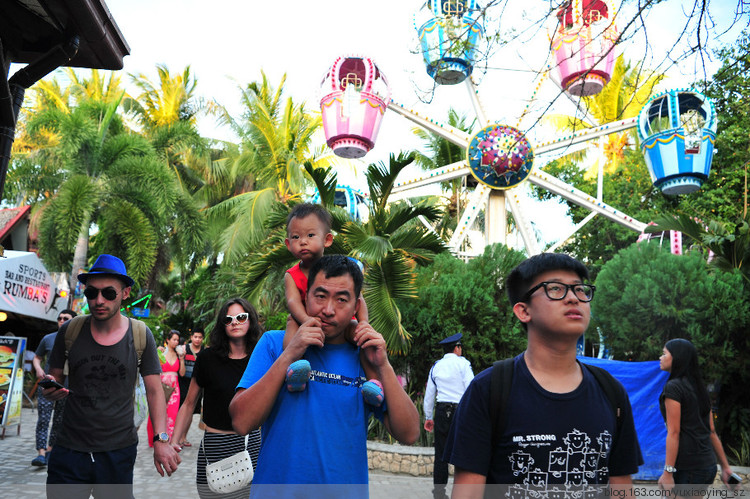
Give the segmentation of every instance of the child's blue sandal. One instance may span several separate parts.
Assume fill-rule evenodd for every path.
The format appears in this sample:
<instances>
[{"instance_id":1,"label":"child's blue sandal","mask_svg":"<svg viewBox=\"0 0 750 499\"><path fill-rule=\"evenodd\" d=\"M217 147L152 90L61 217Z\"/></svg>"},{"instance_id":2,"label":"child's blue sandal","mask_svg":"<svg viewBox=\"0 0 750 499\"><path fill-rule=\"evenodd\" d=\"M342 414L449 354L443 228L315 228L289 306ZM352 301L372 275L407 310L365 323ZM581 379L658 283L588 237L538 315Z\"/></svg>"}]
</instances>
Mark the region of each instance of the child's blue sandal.
<instances>
[{"instance_id":1,"label":"child's blue sandal","mask_svg":"<svg viewBox=\"0 0 750 499\"><path fill-rule=\"evenodd\" d=\"M305 390L308 381L310 377L311 367L310 362L304 359L293 362L288 368L286 376L286 384L289 392L299 392Z\"/></svg>"}]
</instances>

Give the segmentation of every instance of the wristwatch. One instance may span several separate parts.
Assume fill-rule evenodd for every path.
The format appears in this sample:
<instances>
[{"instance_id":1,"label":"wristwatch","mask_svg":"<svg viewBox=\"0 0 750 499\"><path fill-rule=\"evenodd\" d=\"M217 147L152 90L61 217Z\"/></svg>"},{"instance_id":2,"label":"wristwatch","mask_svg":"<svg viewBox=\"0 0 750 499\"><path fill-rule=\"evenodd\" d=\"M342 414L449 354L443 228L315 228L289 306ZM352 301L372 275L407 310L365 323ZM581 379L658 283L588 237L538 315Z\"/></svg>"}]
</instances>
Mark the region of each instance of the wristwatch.
<instances>
[{"instance_id":1,"label":"wristwatch","mask_svg":"<svg viewBox=\"0 0 750 499\"><path fill-rule=\"evenodd\" d=\"M677 470L674 466L666 465L664 467L664 471L671 473L675 473Z\"/></svg>"},{"instance_id":2,"label":"wristwatch","mask_svg":"<svg viewBox=\"0 0 750 499\"><path fill-rule=\"evenodd\" d=\"M169 441L169 437L168 433L164 432L163 432L153 436L153 443L155 443L158 441L164 443L168 443Z\"/></svg>"}]
</instances>

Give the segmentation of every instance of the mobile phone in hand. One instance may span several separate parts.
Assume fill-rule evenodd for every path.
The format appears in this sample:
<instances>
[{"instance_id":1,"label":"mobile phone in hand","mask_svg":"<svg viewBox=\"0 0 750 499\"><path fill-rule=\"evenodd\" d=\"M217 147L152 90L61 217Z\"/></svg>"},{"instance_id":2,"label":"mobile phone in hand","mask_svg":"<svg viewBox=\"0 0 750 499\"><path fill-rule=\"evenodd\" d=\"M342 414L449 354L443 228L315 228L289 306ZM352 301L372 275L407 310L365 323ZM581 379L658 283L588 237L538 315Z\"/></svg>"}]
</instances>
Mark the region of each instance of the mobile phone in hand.
<instances>
[{"instance_id":1,"label":"mobile phone in hand","mask_svg":"<svg viewBox=\"0 0 750 499\"><path fill-rule=\"evenodd\" d=\"M38 382L39 386L45 389L50 388L54 388L61 389L65 388L63 385L56 381L48 378L44 378Z\"/></svg>"},{"instance_id":2,"label":"mobile phone in hand","mask_svg":"<svg viewBox=\"0 0 750 499\"><path fill-rule=\"evenodd\" d=\"M743 482L740 476L735 473L733 473L729 475L727 484L732 485L737 485Z\"/></svg>"}]
</instances>

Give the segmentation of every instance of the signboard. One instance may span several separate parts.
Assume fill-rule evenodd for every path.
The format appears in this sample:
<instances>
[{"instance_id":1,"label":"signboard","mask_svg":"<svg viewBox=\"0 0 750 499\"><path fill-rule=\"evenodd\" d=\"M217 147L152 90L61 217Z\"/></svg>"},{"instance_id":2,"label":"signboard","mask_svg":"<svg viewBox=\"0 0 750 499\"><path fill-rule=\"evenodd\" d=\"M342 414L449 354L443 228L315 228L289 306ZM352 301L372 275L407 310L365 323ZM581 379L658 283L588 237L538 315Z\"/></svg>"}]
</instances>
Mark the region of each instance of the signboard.
<instances>
[{"instance_id":1,"label":"signboard","mask_svg":"<svg viewBox=\"0 0 750 499\"><path fill-rule=\"evenodd\" d=\"M66 305L66 299L56 299L57 291L57 285L36 254L32 252L6 250L3 257L0 257L0 310L19 314L54 322L58 314Z\"/></svg>"},{"instance_id":2,"label":"signboard","mask_svg":"<svg viewBox=\"0 0 750 499\"><path fill-rule=\"evenodd\" d=\"M0 413L1 417L0 426L5 427L20 424L21 411L23 395L23 362L26 345L26 338L0 336Z\"/></svg>"},{"instance_id":3,"label":"signboard","mask_svg":"<svg viewBox=\"0 0 750 499\"><path fill-rule=\"evenodd\" d=\"M131 310L134 317L139 317L146 318L150 316L150 309L147 309L136 307Z\"/></svg>"}]
</instances>

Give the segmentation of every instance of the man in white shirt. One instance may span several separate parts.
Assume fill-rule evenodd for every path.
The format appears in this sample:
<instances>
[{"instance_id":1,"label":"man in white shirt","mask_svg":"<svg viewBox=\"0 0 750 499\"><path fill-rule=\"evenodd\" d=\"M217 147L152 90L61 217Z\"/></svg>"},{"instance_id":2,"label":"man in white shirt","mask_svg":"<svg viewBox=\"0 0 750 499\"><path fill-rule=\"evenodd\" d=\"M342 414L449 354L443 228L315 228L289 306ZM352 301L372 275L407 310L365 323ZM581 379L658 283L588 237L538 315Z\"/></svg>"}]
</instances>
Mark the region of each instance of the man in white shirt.
<instances>
[{"instance_id":1,"label":"man in white shirt","mask_svg":"<svg viewBox=\"0 0 750 499\"><path fill-rule=\"evenodd\" d=\"M442 499L447 498L445 490L448 479L448 463L442 460L445 444L452 419L459 401L474 376L470 363L462 356L461 333L457 333L446 338L439 343L445 352L444 356L434 364L430 371L424 401L425 422L423 427L429 432L435 432L434 442L435 452L433 475L434 490L433 495L435 499Z\"/></svg>"}]
</instances>

